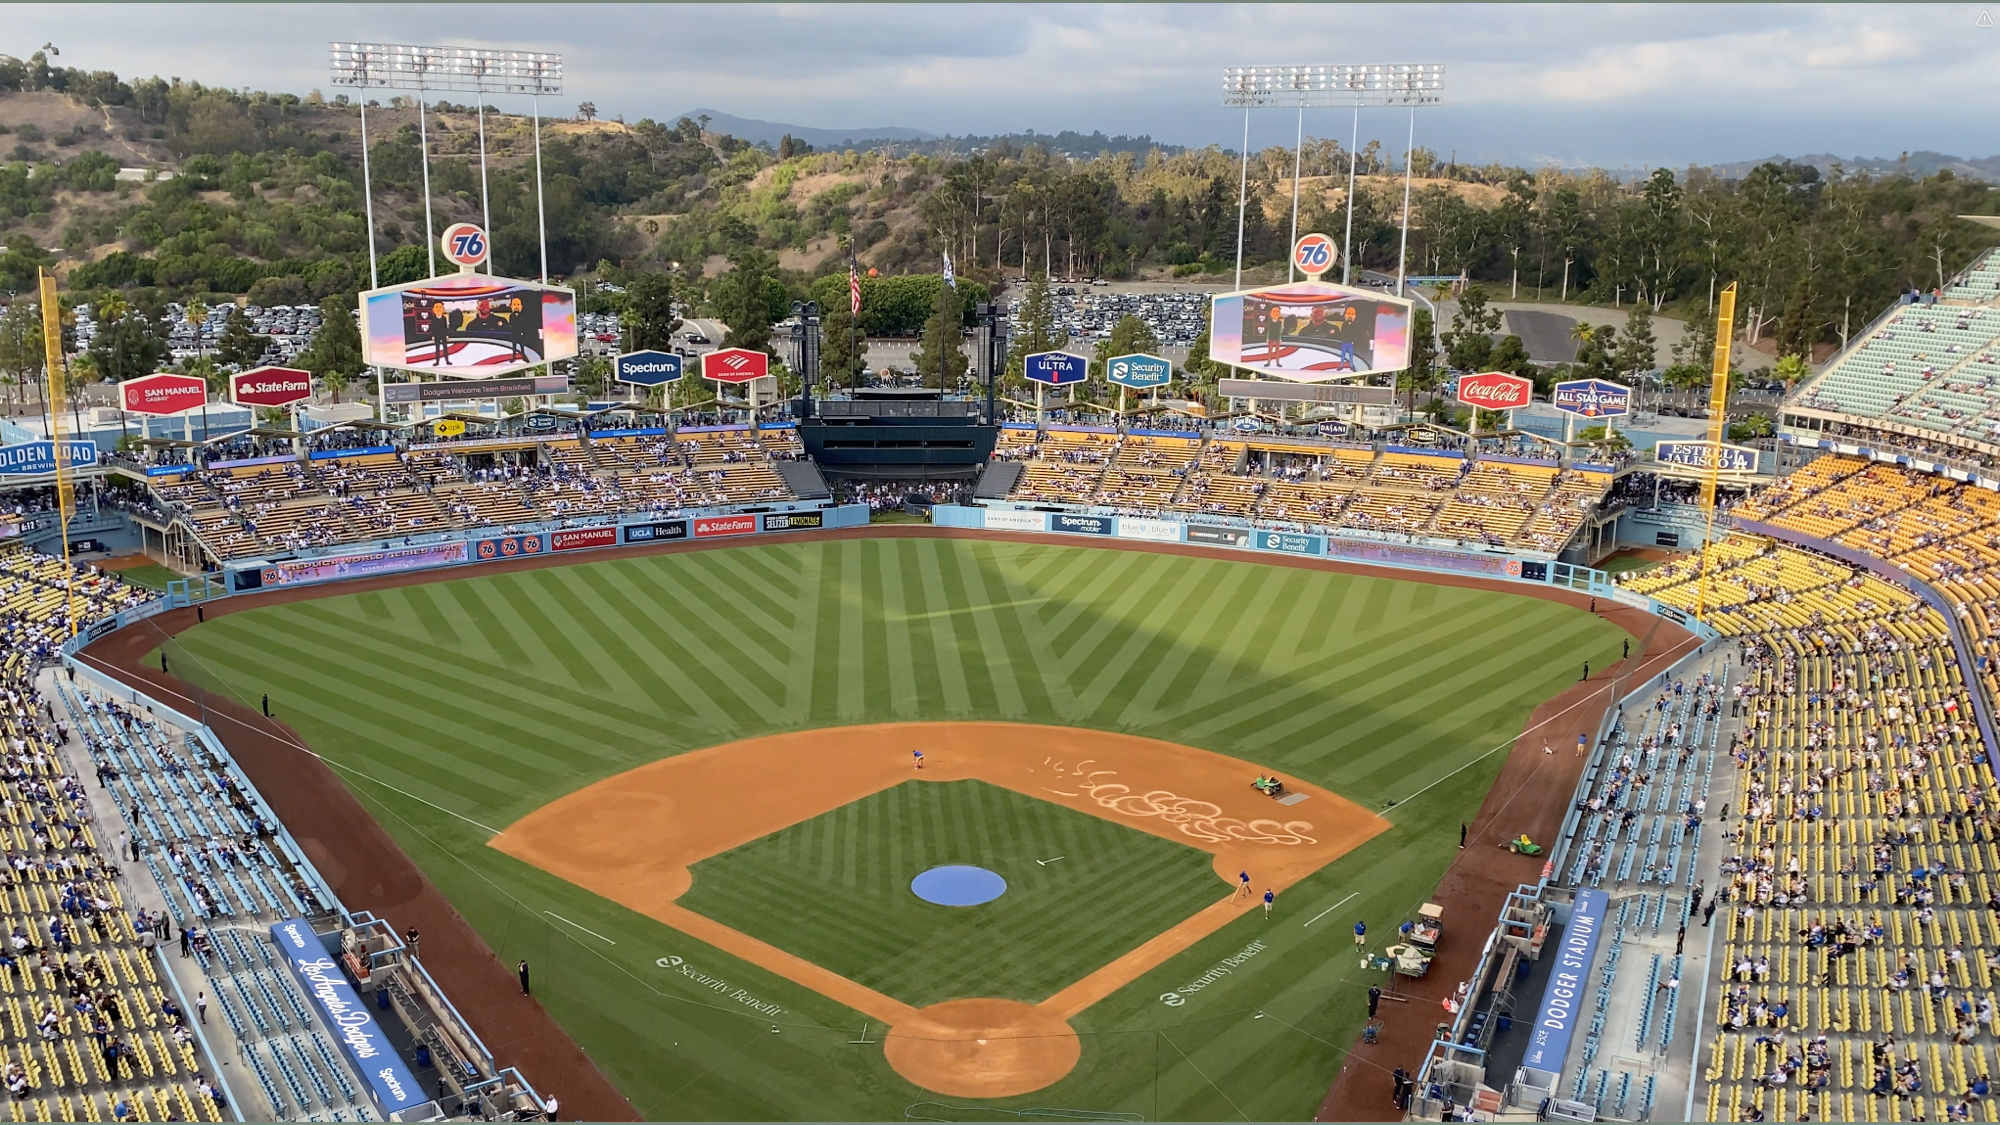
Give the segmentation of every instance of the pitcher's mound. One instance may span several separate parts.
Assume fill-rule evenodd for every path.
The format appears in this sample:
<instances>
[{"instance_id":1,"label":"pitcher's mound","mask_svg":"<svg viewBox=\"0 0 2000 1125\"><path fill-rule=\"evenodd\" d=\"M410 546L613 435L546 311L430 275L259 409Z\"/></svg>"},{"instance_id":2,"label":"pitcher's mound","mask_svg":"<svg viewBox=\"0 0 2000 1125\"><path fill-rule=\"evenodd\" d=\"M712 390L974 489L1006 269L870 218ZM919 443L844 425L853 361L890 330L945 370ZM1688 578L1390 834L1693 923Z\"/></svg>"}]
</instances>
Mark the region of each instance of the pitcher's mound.
<instances>
[{"instance_id":1,"label":"pitcher's mound","mask_svg":"<svg viewBox=\"0 0 2000 1125\"><path fill-rule=\"evenodd\" d=\"M964 999L944 1002L917 1011L913 1019L893 1026L884 1042L884 1052L893 1069L913 1083L944 1095L974 1098L996 1098L1029 1093L1051 1085L1071 1072L1080 1057L1080 1039L1065 1019L1032 1005L1006 999Z\"/></svg>"}]
</instances>

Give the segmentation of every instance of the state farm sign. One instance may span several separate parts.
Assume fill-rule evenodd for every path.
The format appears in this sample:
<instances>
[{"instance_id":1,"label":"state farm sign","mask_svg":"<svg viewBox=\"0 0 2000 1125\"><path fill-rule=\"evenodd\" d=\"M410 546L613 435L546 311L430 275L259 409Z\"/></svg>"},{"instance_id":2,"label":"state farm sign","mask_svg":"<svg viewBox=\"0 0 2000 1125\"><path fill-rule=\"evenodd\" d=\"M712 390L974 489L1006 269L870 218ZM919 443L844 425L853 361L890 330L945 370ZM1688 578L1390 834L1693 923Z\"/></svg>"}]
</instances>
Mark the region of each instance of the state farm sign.
<instances>
[{"instance_id":1,"label":"state farm sign","mask_svg":"<svg viewBox=\"0 0 2000 1125\"><path fill-rule=\"evenodd\" d=\"M1488 372L1459 377L1457 388L1456 401L1487 410L1509 410L1528 406L1532 400L1533 381L1529 379L1501 372Z\"/></svg>"},{"instance_id":2,"label":"state farm sign","mask_svg":"<svg viewBox=\"0 0 2000 1125\"><path fill-rule=\"evenodd\" d=\"M702 356L702 377L719 383L740 384L768 375L769 358L765 353L739 348L726 348Z\"/></svg>"},{"instance_id":3,"label":"state farm sign","mask_svg":"<svg viewBox=\"0 0 2000 1125\"><path fill-rule=\"evenodd\" d=\"M202 407L207 401L206 384L202 378L165 373L158 373L126 380L118 384L121 409L128 412L150 415L171 415Z\"/></svg>"},{"instance_id":4,"label":"state farm sign","mask_svg":"<svg viewBox=\"0 0 2000 1125\"><path fill-rule=\"evenodd\" d=\"M309 399L312 393L310 373L304 370L267 366L244 371L231 377L230 400L240 405L267 407L278 407Z\"/></svg>"}]
</instances>

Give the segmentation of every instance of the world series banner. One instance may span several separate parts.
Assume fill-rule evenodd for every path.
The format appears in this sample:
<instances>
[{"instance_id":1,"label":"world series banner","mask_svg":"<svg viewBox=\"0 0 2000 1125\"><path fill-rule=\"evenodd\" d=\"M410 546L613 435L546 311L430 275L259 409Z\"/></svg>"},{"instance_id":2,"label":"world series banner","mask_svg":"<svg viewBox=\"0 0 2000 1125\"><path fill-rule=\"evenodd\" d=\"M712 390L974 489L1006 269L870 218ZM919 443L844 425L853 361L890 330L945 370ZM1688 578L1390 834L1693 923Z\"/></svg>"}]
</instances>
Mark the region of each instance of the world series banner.
<instances>
[{"instance_id":1,"label":"world series banner","mask_svg":"<svg viewBox=\"0 0 2000 1125\"><path fill-rule=\"evenodd\" d=\"M364 292L360 297L362 347L367 364L395 369L468 378L487 378L578 355L575 297L571 290L475 273L462 273Z\"/></svg>"}]
</instances>

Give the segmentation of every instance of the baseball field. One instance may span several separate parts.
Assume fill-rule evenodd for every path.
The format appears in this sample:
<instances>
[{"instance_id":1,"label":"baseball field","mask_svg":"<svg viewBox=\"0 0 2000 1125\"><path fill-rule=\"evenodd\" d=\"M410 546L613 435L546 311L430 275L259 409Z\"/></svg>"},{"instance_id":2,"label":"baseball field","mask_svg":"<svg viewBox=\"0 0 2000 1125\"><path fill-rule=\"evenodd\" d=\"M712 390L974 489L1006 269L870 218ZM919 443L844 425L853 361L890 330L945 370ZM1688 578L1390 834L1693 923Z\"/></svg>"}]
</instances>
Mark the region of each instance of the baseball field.
<instances>
[{"instance_id":1,"label":"baseball field","mask_svg":"<svg viewBox=\"0 0 2000 1125\"><path fill-rule=\"evenodd\" d=\"M1357 919L1384 936L1426 898L1533 707L1575 681L1580 663L1614 664L1626 633L1577 609L1521 595L1232 560L1007 541L908 538L787 541L432 581L219 614L168 642L174 675L257 706L261 697L332 767L503 960L532 962L535 995L644 1116L660 1119L914 1118L993 1121L1028 1107L1161 1119L1310 1118L1362 1021L1366 986L1351 941ZM975 906L926 901L911 884L941 866L984 872ZM1251 787L1267 773L1285 780L1282 801ZM1463 919L1468 939L1491 919Z\"/></svg>"}]
</instances>

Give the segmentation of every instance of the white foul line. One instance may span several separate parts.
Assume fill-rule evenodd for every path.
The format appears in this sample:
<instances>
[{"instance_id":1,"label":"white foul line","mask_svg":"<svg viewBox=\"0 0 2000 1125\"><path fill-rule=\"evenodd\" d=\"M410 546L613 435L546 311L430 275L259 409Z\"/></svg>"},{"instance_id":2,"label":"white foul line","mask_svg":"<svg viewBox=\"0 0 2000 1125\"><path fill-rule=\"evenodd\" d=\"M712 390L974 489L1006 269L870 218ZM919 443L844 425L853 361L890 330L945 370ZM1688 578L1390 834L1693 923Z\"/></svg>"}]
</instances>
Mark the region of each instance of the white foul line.
<instances>
[{"instance_id":1,"label":"white foul line","mask_svg":"<svg viewBox=\"0 0 2000 1125\"><path fill-rule=\"evenodd\" d=\"M1357 896L1358 892L1351 893L1338 902L1324 910L1302 924L1305 926L1309 926L1314 922L1337 909L1346 902Z\"/></svg>"},{"instance_id":2,"label":"white foul line","mask_svg":"<svg viewBox=\"0 0 2000 1125\"><path fill-rule=\"evenodd\" d=\"M543 913L582 932L614 946L617 944L614 940L597 933L565 917L544 909Z\"/></svg>"},{"instance_id":3,"label":"white foul line","mask_svg":"<svg viewBox=\"0 0 2000 1125\"><path fill-rule=\"evenodd\" d=\"M1050 863L1065 859L1067 856L1060 856L1045 860L1037 859L1036 862L1040 865L1045 866Z\"/></svg>"}]
</instances>

